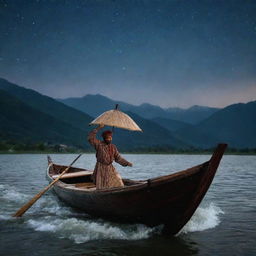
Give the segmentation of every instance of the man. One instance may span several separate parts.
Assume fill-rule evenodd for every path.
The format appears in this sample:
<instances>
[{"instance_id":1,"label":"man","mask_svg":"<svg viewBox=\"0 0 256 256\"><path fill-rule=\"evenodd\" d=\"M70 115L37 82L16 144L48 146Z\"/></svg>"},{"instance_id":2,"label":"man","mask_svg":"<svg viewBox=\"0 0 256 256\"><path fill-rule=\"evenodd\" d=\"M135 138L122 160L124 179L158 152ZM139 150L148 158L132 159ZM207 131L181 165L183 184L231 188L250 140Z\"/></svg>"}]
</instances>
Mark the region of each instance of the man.
<instances>
[{"instance_id":1,"label":"man","mask_svg":"<svg viewBox=\"0 0 256 256\"><path fill-rule=\"evenodd\" d=\"M88 140L91 145L96 149L96 154L97 162L94 171L93 176L93 180L96 185L96 189L110 188L115 187L120 187L124 186L122 179L112 164L113 160L123 166L131 166L133 164L122 158L117 149L115 145L111 143L112 141L112 131L106 131L102 133L103 141L98 140L96 137L97 132L105 126L100 124L98 127L90 132L88 136Z\"/></svg>"}]
</instances>

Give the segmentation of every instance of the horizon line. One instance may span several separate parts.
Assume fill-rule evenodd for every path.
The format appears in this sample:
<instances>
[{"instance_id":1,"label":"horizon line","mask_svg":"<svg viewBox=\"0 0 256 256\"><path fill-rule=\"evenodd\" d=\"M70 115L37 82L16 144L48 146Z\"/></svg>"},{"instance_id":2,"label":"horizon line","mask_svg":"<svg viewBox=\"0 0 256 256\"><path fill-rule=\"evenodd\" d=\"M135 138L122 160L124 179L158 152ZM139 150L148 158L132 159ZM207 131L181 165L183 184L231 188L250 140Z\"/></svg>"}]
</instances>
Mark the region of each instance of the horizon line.
<instances>
[{"instance_id":1,"label":"horizon line","mask_svg":"<svg viewBox=\"0 0 256 256\"><path fill-rule=\"evenodd\" d=\"M58 98L60 97L54 97L39 91L33 88L24 86L25 85L20 85L15 82L12 82L6 78L0 77L0 80L3 80L11 84L13 84L19 87L22 87L29 90L32 90L44 96L50 97L51 98L55 100L75 99L79 99L83 98L87 96L99 96L104 97L112 101L121 102L125 104L131 105L137 107L139 107L143 105L149 105L160 108L164 110L172 109L176 109L187 110L196 107L212 108L217 109L223 109L232 105L241 104L245 104L256 101L256 99L254 99L244 102L246 101L234 102L232 103L222 107L194 104L190 106L186 107L173 106L165 107L148 102L143 102L139 104L136 104L121 100L117 100L110 97L102 94L101 93L91 94L93 93L84 94L86 95L80 97L78 96L67 97L63 98L64 97Z\"/></svg>"}]
</instances>

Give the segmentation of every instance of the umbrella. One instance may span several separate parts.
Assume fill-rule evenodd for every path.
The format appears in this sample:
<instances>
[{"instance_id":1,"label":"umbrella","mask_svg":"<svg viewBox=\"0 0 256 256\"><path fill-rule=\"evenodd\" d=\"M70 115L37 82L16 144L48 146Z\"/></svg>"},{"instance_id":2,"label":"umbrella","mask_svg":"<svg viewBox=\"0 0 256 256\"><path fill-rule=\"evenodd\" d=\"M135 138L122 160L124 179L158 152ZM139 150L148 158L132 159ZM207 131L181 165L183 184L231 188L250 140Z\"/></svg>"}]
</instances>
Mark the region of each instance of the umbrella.
<instances>
[{"instance_id":1,"label":"umbrella","mask_svg":"<svg viewBox=\"0 0 256 256\"><path fill-rule=\"evenodd\" d=\"M116 109L107 111L102 114L90 123L89 125L98 124L103 124L109 126L121 128L133 131L142 131L141 129L134 121L131 117L119 110L117 108L119 106L116 106L116 108Z\"/></svg>"}]
</instances>

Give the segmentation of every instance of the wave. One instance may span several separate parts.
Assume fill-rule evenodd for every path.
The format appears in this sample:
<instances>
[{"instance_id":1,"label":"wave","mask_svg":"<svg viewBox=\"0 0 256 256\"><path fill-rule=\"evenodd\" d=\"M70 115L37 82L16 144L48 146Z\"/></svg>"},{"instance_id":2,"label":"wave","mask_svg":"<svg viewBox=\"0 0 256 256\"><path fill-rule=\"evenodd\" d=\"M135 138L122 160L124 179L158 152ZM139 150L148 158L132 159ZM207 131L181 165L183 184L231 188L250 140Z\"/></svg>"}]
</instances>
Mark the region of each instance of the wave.
<instances>
[{"instance_id":1,"label":"wave","mask_svg":"<svg viewBox=\"0 0 256 256\"><path fill-rule=\"evenodd\" d=\"M112 223L107 222L93 221L80 220L75 218L70 218L68 219L58 219L52 220L49 224L49 219L41 220L29 220L28 224L37 231L46 231L55 233L61 238L68 238L72 240L76 243L83 243L91 240L106 239L136 240L141 239L149 238L156 228L149 228L143 225L127 225L119 226Z\"/></svg>"},{"instance_id":2,"label":"wave","mask_svg":"<svg viewBox=\"0 0 256 256\"><path fill-rule=\"evenodd\" d=\"M121 225L108 222L101 220L92 221L90 220L85 220L72 217L73 218L63 219L64 218L56 219L46 218L43 220L29 220L28 225L37 231L52 232L56 234L60 238L67 238L72 240L76 243L84 243L92 240L105 239L137 240L142 239L146 239L152 236L160 233L162 227L150 228L142 224L126 225ZM219 215L225 213L220 208L214 205L214 203L210 203L207 207L199 207L191 219L178 234L178 235L191 232L202 231L216 227L220 222Z\"/></svg>"},{"instance_id":3,"label":"wave","mask_svg":"<svg viewBox=\"0 0 256 256\"><path fill-rule=\"evenodd\" d=\"M0 185L0 220L7 220L12 219L12 215L26 203L30 201L33 195L28 195L18 191L14 188L8 185ZM37 201L37 202L33 204L31 208L25 213L26 215L30 214L35 215L46 215L67 216L72 211L67 207L63 206L59 204L53 196L50 196L46 194Z\"/></svg>"},{"instance_id":4,"label":"wave","mask_svg":"<svg viewBox=\"0 0 256 256\"><path fill-rule=\"evenodd\" d=\"M180 232L181 233L185 233L198 231L202 231L213 228L219 225L220 221L220 214L224 214L224 212L217 206L213 203L210 203L209 206L203 207L205 208L200 207L198 208L190 220L183 228Z\"/></svg>"},{"instance_id":5,"label":"wave","mask_svg":"<svg viewBox=\"0 0 256 256\"><path fill-rule=\"evenodd\" d=\"M100 219L92 220L86 214L75 211L59 202L52 194L46 194L33 205L26 214L29 216L29 219L21 223L27 225L36 231L43 232L48 232L55 233L58 238L67 238L77 243L84 243L92 240L105 239L114 239L131 240L146 239L156 234L160 233L162 226L151 228L141 224L123 225L105 221ZM191 232L202 231L216 227L220 222L220 214L225 213L213 203L206 206L200 206L190 220L179 233L178 235ZM16 190L12 187L8 186L0 185L0 200L1 204L0 208L1 212L5 212L7 214L0 214L0 220L5 221L10 220L10 216L22 206L26 202L31 199L31 197Z\"/></svg>"},{"instance_id":6,"label":"wave","mask_svg":"<svg viewBox=\"0 0 256 256\"><path fill-rule=\"evenodd\" d=\"M24 202L29 199L28 195L21 193L15 189L15 188L8 185L0 185L0 198L1 200L5 200L11 202Z\"/></svg>"}]
</instances>

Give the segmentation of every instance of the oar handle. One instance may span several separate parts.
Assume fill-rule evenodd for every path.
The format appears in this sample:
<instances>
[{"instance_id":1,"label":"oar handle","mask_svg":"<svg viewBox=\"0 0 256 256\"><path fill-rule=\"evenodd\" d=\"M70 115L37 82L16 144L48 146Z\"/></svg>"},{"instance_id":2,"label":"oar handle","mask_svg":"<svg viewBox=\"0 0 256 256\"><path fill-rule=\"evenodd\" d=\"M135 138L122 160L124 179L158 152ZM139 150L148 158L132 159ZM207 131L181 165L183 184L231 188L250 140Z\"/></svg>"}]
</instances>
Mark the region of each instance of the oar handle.
<instances>
[{"instance_id":1,"label":"oar handle","mask_svg":"<svg viewBox=\"0 0 256 256\"><path fill-rule=\"evenodd\" d=\"M36 201L48 190L64 175L77 160L82 154L79 154L73 162L66 168L65 169L61 174L46 187L32 198L32 199L18 210L13 216L14 217L21 217Z\"/></svg>"}]
</instances>

